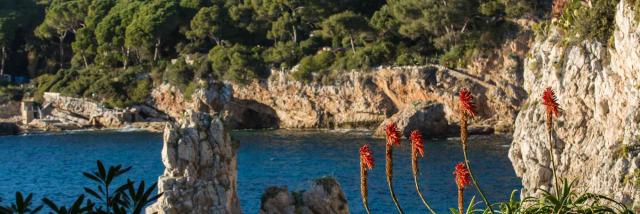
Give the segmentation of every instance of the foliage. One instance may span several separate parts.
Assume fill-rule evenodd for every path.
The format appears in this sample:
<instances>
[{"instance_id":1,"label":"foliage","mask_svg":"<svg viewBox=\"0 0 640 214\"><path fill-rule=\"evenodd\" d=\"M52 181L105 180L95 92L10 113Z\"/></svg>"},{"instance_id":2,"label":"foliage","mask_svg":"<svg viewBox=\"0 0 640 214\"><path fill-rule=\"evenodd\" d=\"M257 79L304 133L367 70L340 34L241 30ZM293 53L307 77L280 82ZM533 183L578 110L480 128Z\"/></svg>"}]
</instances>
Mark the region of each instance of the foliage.
<instances>
[{"instance_id":1,"label":"foliage","mask_svg":"<svg viewBox=\"0 0 640 214\"><path fill-rule=\"evenodd\" d=\"M619 1L615 0L595 0L591 2L592 6L586 5L580 0L569 0L560 19L558 25L568 31L569 39L574 42L585 40L596 40L602 43L607 43L613 32L615 24L615 18L616 6Z\"/></svg>"},{"instance_id":2,"label":"foliage","mask_svg":"<svg viewBox=\"0 0 640 214\"><path fill-rule=\"evenodd\" d=\"M575 189L575 181L570 182L565 179L562 182L562 187L559 193L552 193L545 190L541 190L542 193L537 197L528 197L519 202L515 198L513 192L509 202L500 203L501 213L634 213L625 206L625 205L605 196L591 193L578 193Z\"/></svg>"},{"instance_id":3,"label":"foliage","mask_svg":"<svg viewBox=\"0 0 640 214\"><path fill-rule=\"evenodd\" d=\"M347 0L343 1L315 0L302 1L292 0L249 0L245 1L227 0L182 0L178 1L158 0L75 0L63 1L17 0L0 0L0 58L3 63L0 70L15 75L31 77L37 89L36 96L51 90L81 96L96 94L109 95L114 97L98 97L109 101L112 106L126 106L140 101L145 87L166 81L178 83L183 90L194 79L214 77L243 84L258 78L268 77L270 68L291 69L300 63L302 72L293 72L297 79L330 80L332 75L343 70L362 69L383 65L417 65L429 62L438 62L450 66L465 66L472 57L498 47L518 30L513 28L517 19L542 17L548 9L543 0L454 0L450 1L430 0ZM170 60L192 55L209 55L194 65L183 67L169 65ZM320 50L333 51L332 60L320 64L313 62ZM131 67L135 70L145 69L132 77L123 78L135 82L122 82L120 76L127 76ZM95 82L98 86L82 85L79 80ZM88 94L87 89L107 89L103 92L95 90ZM153 81L133 83L148 80L150 75ZM311 74L320 76L311 79Z\"/></svg>"},{"instance_id":4,"label":"foliage","mask_svg":"<svg viewBox=\"0 0 640 214\"><path fill-rule=\"evenodd\" d=\"M293 77L297 80L305 82L308 82L313 80L315 76L321 76L330 75L330 70L327 65L332 64L336 57L334 53L329 51L322 51L317 54L313 56L307 56L303 58L300 62L298 66L292 74Z\"/></svg>"},{"instance_id":5,"label":"foliage","mask_svg":"<svg viewBox=\"0 0 640 214\"><path fill-rule=\"evenodd\" d=\"M70 206L56 204L54 201L46 197L42 199L42 205L34 207L32 200L32 193L23 198L22 193L17 192L15 202L8 206L4 206L0 203L0 213L7 214L18 214L37 213L46 205L51 211L48 213L64 214L77 214L88 213L107 214L111 213L116 214L126 214L124 213L136 214L143 213L143 209L150 204L158 199L162 194L154 194L156 184L154 183L146 188L144 180L137 184L131 180L127 180L124 184L119 184L119 178L132 168L120 165L105 167L103 163L97 160L97 171L83 173L84 177L92 181L97 185L94 189L85 187L83 191L91 197L87 198L84 194L80 194L74 202Z\"/></svg>"},{"instance_id":6,"label":"foliage","mask_svg":"<svg viewBox=\"0 0 640 214\"><path fill-rule=\"evenodd\" d=\"M255 78L264 78L268 76L268 72L261 58L259 48L251 48L240 45L235 45L231 47L217 46L212 49L209 54L209 60L211 61L213 70L220 78L227 80L231 80L240 83L246 83Z\"/></svg>"}]
</instances>

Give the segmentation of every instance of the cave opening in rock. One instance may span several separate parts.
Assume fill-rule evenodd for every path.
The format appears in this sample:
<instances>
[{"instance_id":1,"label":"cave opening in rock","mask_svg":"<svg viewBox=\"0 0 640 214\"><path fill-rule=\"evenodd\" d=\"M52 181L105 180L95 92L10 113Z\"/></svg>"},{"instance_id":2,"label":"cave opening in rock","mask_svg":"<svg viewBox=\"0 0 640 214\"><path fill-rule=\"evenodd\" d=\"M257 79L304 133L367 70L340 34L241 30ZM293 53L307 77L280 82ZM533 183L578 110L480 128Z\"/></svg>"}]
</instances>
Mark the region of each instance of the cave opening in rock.
<instances>
[{"instance_id":1,"label":"cave opening in rock","mask_svg":"<svg viewBox=\"0 0 640 214\"><path fill-rule=\"evenodd\" d=\"M273 115L259 112L249 108L247 108L241 113L242 123L238 123L237 129L259 129L278 128L278 118Z\"/></svg>"}]
</instances>

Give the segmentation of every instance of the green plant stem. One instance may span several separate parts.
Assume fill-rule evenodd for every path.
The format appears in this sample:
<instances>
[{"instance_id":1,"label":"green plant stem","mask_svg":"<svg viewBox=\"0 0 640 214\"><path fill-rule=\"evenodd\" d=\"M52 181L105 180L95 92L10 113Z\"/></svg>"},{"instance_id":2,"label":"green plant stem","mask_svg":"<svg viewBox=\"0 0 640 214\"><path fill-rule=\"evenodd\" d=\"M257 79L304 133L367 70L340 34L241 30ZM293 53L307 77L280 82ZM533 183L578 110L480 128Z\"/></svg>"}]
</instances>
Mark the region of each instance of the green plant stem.
<instances>
[{"instance_id":1,"label":"green plant stem","mask_svg":"<svg viewBox=\"0 0 640 214\"><path fill-rule=\"evenodd\" d=\"M472 167L470 166L470 162L467 156L467 153L466 142L462 144L463 149L463 153L466 165L473 183L477 190L480 195L492 214L495 214L491 205L478 183L472 171Z\"/></svg>"},{"instance_id":2,"label":"green plant stem","mask_svg":"<svg viewBox=\"0 0 640 214\"><path fill-rule=\"evenodd\" d=\"M552 172L552 174L555 184L551 184L553 185L556 193L556 195L558 198L560 193L559 190L559 182L557 176L555 163L553 147L553 133L552 116L551 114L547 114L547 126L549 142L549 152L551 164Z\"/></svg>"},{"instance_id":3,"label":"green plant stem","mask_svg":"<svg viewBox=\"0 0 640 214\"><path fill-rule=\"evenodd\" d=\"M366 199L363 199L363 201L364 207L367 213L367 214L371 214L370 209L368 205L368 203Z\"/></svg>"},{"instance_id":4,"label":"green plant stem","mask_svg":"<svg viewBox=\"0 0 640 214\"><path fill-rule=\"evenodd\" d=\"M430 213L435 214L435 212L427 202L424 197L419 187L418 177L417 174L414 174L414 178L415 186L417 192L420 198L425 206L430 212Z\"/></svg>"},{"instance_id":5,"label":"green plant stem","mask_svg":"<svg viewBox=\"0 0 640 214\"><path fill-rule=\"evenodd\" d=\"M391 197L397 209L400 214L404 214L404 213L399 203L395 194L392 182L393 170L392 149L392 145L388 144L386 146L386 173L387 181Z\"/></svg>"}]
</instances>

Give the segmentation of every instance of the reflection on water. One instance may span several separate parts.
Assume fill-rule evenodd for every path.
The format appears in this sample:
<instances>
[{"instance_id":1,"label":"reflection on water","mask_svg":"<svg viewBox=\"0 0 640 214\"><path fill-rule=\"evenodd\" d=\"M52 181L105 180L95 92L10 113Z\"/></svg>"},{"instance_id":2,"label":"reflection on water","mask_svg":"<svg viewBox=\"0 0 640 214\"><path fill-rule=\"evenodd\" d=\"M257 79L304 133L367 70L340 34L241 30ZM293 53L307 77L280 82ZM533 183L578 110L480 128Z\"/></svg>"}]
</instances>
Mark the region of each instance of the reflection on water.
<instances>
[{"instance_id":1,"label":"reflection on water","mask_svg":"<svg viewBox=\"0 0 640 214\"><path fill-rule=\"evenodd\" d=\"M359 170L358 147L365 143L371 143L378 164L370 174L370 200L372 211L376 213L394 213L394 207L388 195L384 174L384 149L382 139L371 139L368 132L334 131L329 132L313 131L239 131L232 134L241 144L238 153L238 189L243 213L258 213L260 197L266 187L287 185L291 191L309 188L312 179L328 175L336 177L343 187L350 204L351 213L363 213L359 192ZM58 201L69 203L81 192L83 187L91 184L81 176L81 172L93 169L98 158L108 164L121 164L134 166L128 177L154 183L163 170L160 157L161 135L156 133L138 132L75 132L64 134L17 136L0 137L0 195L5 201L12 200L14 191L34 192L37 199L46 196ZM491 200L507 200L511 190L520 188L520 181L515 176L507 155L508 139L497 137L485 137L471 140L470 157L477 175ZM426 142L426 157L420 161L425 196L439 212L445 212L448 207L456 207L456 189L452 174L453 166L462 159L457 141L441 141ZM407 213L421 213L425 212L415 192L411 175L409 157L410 148L406 141L395 152L394 181L397 195ZM474 193L469 191L468 198Z\"/></svg>"}]
</instances>

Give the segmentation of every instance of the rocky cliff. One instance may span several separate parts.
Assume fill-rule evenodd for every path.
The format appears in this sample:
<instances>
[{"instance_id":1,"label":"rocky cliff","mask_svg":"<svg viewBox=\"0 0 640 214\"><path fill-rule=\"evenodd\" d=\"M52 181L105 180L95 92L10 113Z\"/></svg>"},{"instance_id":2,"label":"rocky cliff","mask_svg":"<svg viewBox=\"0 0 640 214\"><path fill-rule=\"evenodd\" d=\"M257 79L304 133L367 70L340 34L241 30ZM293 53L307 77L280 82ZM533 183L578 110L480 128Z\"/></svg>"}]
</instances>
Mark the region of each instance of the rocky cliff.
<instances>
[{"instance_id":1,"label":"rocky cliff","mask_svg":"<svg viewBox=\"0 0 640 214\"><path fill-rule=\"evenodd\" d=\"M414 67L381 67L371 71L347 72L339 76L333 85L323 85L315 83L306 84L291 80L286 72L275 71L268 80L254 82L248 85L234 85L235 103L243 103L232 110L230 115L237 121L243 121L247 115L262 115L262 118L270 118L275 127L290 128L376 128L382 122L406 107L413 106L420 101L439 103L443 105L440 111L447 123L454 124L456 120L457 104L457 92L463 87L470 88L478 97L478 104L480 108L480 117L474 124L507 131L511 129L520 103L526 95L519 89L517 80L507 81L501 78L489 78L496 73L473 75L466 71L457 71L434 65Z\"/></svg>"},{"instance_id":2,"label":"rocky cliff","mask_svg":"<svg viewBox=\"0 0 640 214\"><path fill-rule=\"evenodd\" d=\"M541 96L545 87L552 87L556 92L564 114L555 122L556 130L554 135L556 158L560 177L577 180L577 185L581 190L608 195L626 203L638 205L640 200L638 186L640 179L639 158L640 146L639 138L640 106L640 63L640 29L635 17L635 11L623 0L618 4L615 19L614 41L612 46L593 41L585 41L573 46L566 46L563 41L563 32L553 28L544 38L540 38L533 45L525 64L524 79L524 88L530 96L516 118L514 137L509 155L518 176L522 177L525 195L535 194L537 188L549 189L552 181L544 121L544 110L541 104Z\"/></svg>"},{"instance_id":3,"label":"rocky cliff","mask_svg":"<svg viewBox=\"0 0 640 214\"><path fill-rule=\"evenodd\" d=\"M231 98L230 88L220 84L213 84L206 88L198 90L193 96L192 109L188 109L167 125L164 132L162 159L165 169L164 174L159 177L158 191L163 193L156 203L147 208L147 213L166 213L170 214L187 213L195 214L204 213L215 213L220 214L241 213L237 191L237 174L236 145L231 139L221 119L221 109Z\"/></svg>"}]
</instances>

